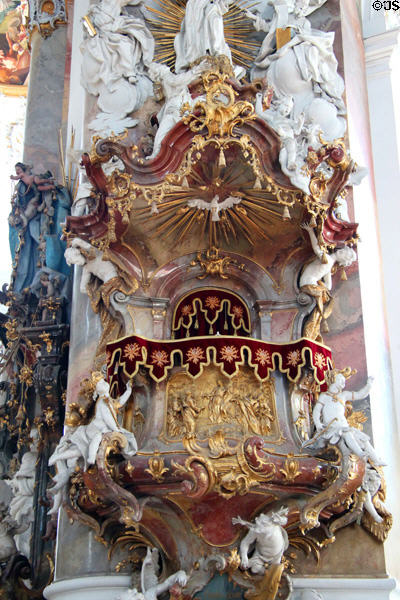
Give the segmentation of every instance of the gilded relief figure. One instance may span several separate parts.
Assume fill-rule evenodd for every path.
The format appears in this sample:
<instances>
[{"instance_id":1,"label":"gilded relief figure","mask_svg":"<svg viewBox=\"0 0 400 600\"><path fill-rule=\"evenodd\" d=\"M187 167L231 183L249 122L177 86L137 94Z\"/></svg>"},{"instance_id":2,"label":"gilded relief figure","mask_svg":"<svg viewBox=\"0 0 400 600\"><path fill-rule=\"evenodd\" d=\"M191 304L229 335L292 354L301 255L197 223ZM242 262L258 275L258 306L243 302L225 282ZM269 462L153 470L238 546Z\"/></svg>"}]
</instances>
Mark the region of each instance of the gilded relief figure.
<instances>
[{"instance_id":1,"label":"gilded relief figure","mask_svg":"<svg viewBox=\"0 0 400 600\"><path fill-rule=\"evenodd\" d=\"M169 384L167 394L167 435L171 438L180 438L197 434L201 437L215 431L213 426L223 427L224 431L254 434L265 436L271 435L275 421L274 410L274 389L272 381L262 383L258 382L247 373L240 373L232 380L224 381L220 379L218 370L210 369L198 382L188 385L188 377L181 373L174 375Z\"/></svg>"},{"instance_id":2,"label":"gilded relief figure","mask_svg":"<svg viewBox=\"0 0 400 600\"><path fill-rule=\"evenodd\" d=\"M186 392L184 399L181 402L181 411L183 423L184 428L187 435L192 435L195 433L196 425L196 420L198 416L203 409L196 406L196 400L191 390Z\"/></svg>"}]
</instances>

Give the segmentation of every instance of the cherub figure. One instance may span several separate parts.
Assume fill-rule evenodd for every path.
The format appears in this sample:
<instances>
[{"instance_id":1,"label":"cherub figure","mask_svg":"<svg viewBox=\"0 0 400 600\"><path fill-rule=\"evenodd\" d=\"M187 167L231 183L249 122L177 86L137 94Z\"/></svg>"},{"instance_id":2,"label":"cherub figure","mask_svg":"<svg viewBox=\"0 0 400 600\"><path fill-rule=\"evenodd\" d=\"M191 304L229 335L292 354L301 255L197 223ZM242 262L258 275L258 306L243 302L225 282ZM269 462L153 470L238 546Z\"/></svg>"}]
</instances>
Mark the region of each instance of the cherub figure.
<instances>
[{"instance_id":1,"label":"cherub figure","mask_svg":"<svg viewBox=\"0 0 400 600\"><path fill-rule=\"evenodd\" d=\"M15 166L15 175L11 175L9 179L23 183L25 192L24 195L29 197L29 199L25 206L21 205L16 206L17 211L17 215L14 215L14 210L10 216L8 220L12 220L11 225L15 225L17 220L21 224L23 229L26 229L30 220L34 218L39 213L40 199L40 193L35 182L35 178L32 173L31 166L18 162ZM17 190L19 185L18 183Z\"/></svg>"},{"instance_id":2,"label":"cherub figure","mask_svg":"<svg viewBox=\"0 0 400 600\"><path fill-rule=\"evenodd\" d=\"M377 523L381 523L385 520L378 513L373 501L374 496L377 494L382 484L382 479L378 471L367 462L365 473L361 487L365 494L365 497L363 506ZM381 499L380 502L381 507L386 513L388 511Z\"/></svg>"},{"instance_id":3,"label":"cherub figure","mask_svg":"<svg viewBox=\"0 0 400 600\"><path fill-rule=\"evenodd\" d=\"M284 528L288 521L288 508L283 507L277 512L272 511L267 514L261 514L255 518L254 524L243 520L239 517L232 519L232 523L246 526L250 530L240 543L240 556L242 569L250 569L253 574L264 574L266 569L266 565L280 565L283 554L289 546L289 542L287 534ZM252 547L254 549L250 558L249 555Z\"/></svg>"},{"instance_id":4,"label":"cherub figure","mask_svg":"<svg viewBox=\"0 0 400 600\"><path fill-rule=\"evenodd\" d=\"M57 293L60 293L60 277L51 277L50 274L44 271L40 274L39 281L39 296L38 309L41 309L42 313L40 319L42 321L46 321L49 316L48 306L50 301L56 297Z\"/></svg>"},{"instance_id":5,"label":"cherub figure","mask_svg":"<svg viewBox=\"0 0 400 600\"><path fill-rule=\"evenodd\" d=\"M142 593L135 588L126 590L116 600L157 600L158 596L164 593L177 584L183 588L187 583L187 576L184 570L180 570L169 577L163 582L158 584L158 561L159 553L157 548L152 549L148 547L146 556L143 562L141 572L141 581Z\"/></svg>"},{"instance_id":6,"label":"cherub figure","mask_svg":"<svg viewBox=\"0 0 400 600\"><path fill-rule=\"evenodd\" d=\"M367 434L349 425L346 416L346 403L367 398L374 378L369 377L365 386L359 390L353 392L345 391L345 376L335 369L328 373L326 377L329 389L325 392L321 392L313 410L313 420L317 431L310 440L304 443L302 447L312 447L316 449L322 448L329 444L337 444L341 450L345 449L368 461L369 459L375 466L382 466L386 464L378 457Z\"/></svg>"},{"instance_id":7,"label":"cherub figure","mask_svg":"<svg viewBox=\"0 0 400 600\"><path fill-rule=\"evenodd\" d=\"M45 174L39 175L33 175L31 166L18 162L15 166L16 175L11 175L10 179L15 181L22 182L25 186L25 191L24 195L30 198L25 206L19 205L17 218L20 222L23 229L26 229L30 220L34 218L39 212L43 212L50 216L54 216L54 209L52 206L52 195L44 193L55 189L54 178L49 170ZM14 214L10 219L15 219Z\"/></svg>"},{"instance_id":8,"label":"cherub figure","mask_svg":"<svg viewBox=\"0 0 400 600\"><path fill-rule=\"evenodd\" d=\"M329 293L332 287L332 269L336 264L341 267L349 267L356 259L356 254L354 250L347 246L340 248L329 254L325 254L319 245L313 229L309 224L304 223L300 226L308 232L311 244L316 257L313 261L305 266L301 274L299 283L300 291L304 292L316 298L317 304L306 325L304 330L303 335L311 339L321 341L320 329L322 320L327 318L331 312L332 305L330 301L331 297Z\"/></svg>"},{"instance_id":9,"label":"cherub figure","mask_svg":"<svg viewBox=\"0 0 400 600\"><path fill-rule=\"evenodd\" d=\"M179 74L172 73L170 69L165 65L156 62L152 62L149 67L148 71L149 75L153 82L161 84L165 98L165 103L157 115L158 127L154 140L153 152L145 158L152 159L159 153L162 141L166 135L181 118L181 109L184 104L191 104L192 100L188 86L204 69L204 64L203 62L187 71Z\"/></svg>"},{"instance_id":10,"label":"cherub figure","mask_svg":"<svg viewBox=\"0 0 400 600\"><path fill-rule=\"evenodd\" d=\"M129 381L125 392L118 400L113 400L110 395L110 387L100 373L94 373L92 378L95 383L93 398L96 404L94 418L86 425L81 425L76 428L67 429L49 460L49 466L56 465L57 469L57 474L54 478L55 485L49 490L49 494L53 496L53 506L49 514L56 513L64 500L65 489L69 478L80 460L84 468L95 463L97 452L104 434L111 432L121 432L125 437L128 443L121 453L126 457L133 456L137 451L137 443L133 433L121 427L118 422L118 410L125 405L131 395L132 387Z\"/></svg>"},{"instance_id":11,"label":"cherub figure","mask_svg":"<svg viewBox=\"0 0 400 600\"><path fill-rule=\"evenodd\" d=\"M282 169L298 187L309 194L308 184L309 182L308 178L301 174L300 169L296 180L292 179L296 176L297 163L299 162L298 156L298 145L297 141L302 131L304 123L304 113L302 113L296 118L292 118L293 106L293 97L289 95L279 98L275 98L268 109L264 110L261 93L257 93L256 98L255 110L258 116L266 121L279 135L281 139L281 148L279 158Z\"/></svg>"}]
</instances>

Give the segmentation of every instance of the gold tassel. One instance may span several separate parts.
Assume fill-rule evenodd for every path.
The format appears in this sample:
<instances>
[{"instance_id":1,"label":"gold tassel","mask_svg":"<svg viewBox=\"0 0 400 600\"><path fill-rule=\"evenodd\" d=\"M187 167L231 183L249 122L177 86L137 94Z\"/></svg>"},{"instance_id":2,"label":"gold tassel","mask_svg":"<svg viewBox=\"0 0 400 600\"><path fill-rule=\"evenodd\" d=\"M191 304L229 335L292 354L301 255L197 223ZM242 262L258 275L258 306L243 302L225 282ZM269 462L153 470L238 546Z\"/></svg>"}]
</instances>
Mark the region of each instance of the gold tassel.
<instances>
[{"instance_id":1,"label":"gold tassel","mask_svg":"<svg viewBox=\"0 0 400 600\"><path fill-rule=\"evenodd\" d=\"M211 323L209 330L209 335L212 335L213 333L213 327Z\"/></svg>"},{"instance_id":2,"label":"gold tassel","mask_svg":"<svg viewBox=\"0 0 400 600\"><path fill-rule=\"evenodd\" d=\"M341 280L343 281L347 281L347 275L344 267L343 266L341 273Z\"/></svg>"},{"instance_id":3,"label":"gold tassel","mask_svg":"<svg viewBox=\"0 0 400 600\"><path fill-rule=\"evenodd\" d=\"M20 424L21 423L23 422L24 418L24 411L22 405L22 403L19 407L16 417L16 422Z\"/></svg>"},{"instance_id":4,"label":"gold tassel","mask_svg":"<svg viewBox=\"0 0 400 600\"><path fill-rule=\"evenodd\" d=\"M182 184L181 182L182 187L186 187L188 188L189 186L188 181L186 175L182 180Z\"/></svg>"},{"instance_id":5,"label":"gold tassel","mask_svg":"<svg viewBox=\"0 0 400 600\"><path fill-rule=\"evenodd\" d=\"M321 330L324 334L325 333L329 332L329 327L326 319L323 319L321 326Z\"/></svg>"},{"instance_id":6,"label":"gold tassel","mask_svg":"<svg viewBox=\"0 0 400 600\"><path fill-rule=\"evenodd\" d=\"M309 224L311 228L312 227L316 227L317 223L315 218L315 214L314 216L313 214Z\"/></svg>"},{"instance_id":7,"label":"gold tassel","mask_svg":"<svg viewBox=\"0 0 400 600\"><path fill-rule=\"evenodd\" d=\"M261 190L262 188L262 186L261 181L259 177L257 177L255 182L253 186L253 189L257 189Z\"/></svg>"},{"instance_id":8,"label":"gold tassel","mask_svg":"<svg viewBox=\"0 0 400 600\"><path fill-rule=\"evenodd\" d=\"M228 324L226 318L225 319L224 326L224 330L228 330Z\"/></svg>"},{"instance_id":9,"label":"gold tassel","mask_svg":"<svg viewBox=\"0 0 400 600\"><path fill-rule=\"evenodd\" d=\"M290 220L291 218L291 216L288 208L285 204L282 216L283 220Z\"/></svg>"},{"instance_id":10,"label":"gold tassel","mask_svg":"<svg viewBox=\"0 0 400 600\"><path fill-rule=\"evenodd\" d=\"M199 327L198 317L196 315L196 317L195 326L194 324L195 329L198 329Z\"/></svg>"},{"instance_id":11,"label":"gold tassel","mask_svg":"<svg viewBox=\"0 0 400 600\"><path fill-rule=\"evenodd\" d=\"M222 148L220 149L219 158L219 167L225 167L226 165L226 163L224 153Z\"/></svg>"},{"instance_id":12,"label":"gold tassel","mask_svg":"<svg viewBox=\"0 0 400 600\"><path fill-rule=\"evenodd\" d=\"M326 253L323 253L322 260L321 262L324 264L327 264L328 262L327 256Z\"/></svg>"}]
</instances>

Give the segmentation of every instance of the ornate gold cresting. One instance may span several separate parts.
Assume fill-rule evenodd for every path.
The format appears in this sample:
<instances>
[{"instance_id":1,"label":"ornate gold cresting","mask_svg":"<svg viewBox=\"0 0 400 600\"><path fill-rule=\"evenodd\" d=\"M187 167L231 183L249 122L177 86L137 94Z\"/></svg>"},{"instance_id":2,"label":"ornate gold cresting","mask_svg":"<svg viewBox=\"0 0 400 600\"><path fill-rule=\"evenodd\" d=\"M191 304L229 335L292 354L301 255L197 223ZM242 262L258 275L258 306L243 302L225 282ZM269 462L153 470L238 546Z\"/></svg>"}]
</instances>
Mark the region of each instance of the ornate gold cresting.
<instances>
[{"instance_id":1,"label":"ornate gold cresting","mask_svg":"<svg viewBox=\"0 0 400 600\"><path fill-rule=\"evenodd\" d=\"M182 105L183 122L188 125L193 132L200 133L205 127L207 130L205 140L224 138L232 140L234 128L256 118L254 107L250 101L236 100L237 93L227 81L227 75L216 71L210 71L201 75L206 95L205 101L198 101L194 105L186 104ZM220 147L220 155L221 167L224 163L223 146Z\"/></svg>"},{"instance_id":2,"label":"ornate gold cresting","mask_svg":"<svg viewBox=\"0 0 400 600\"><path fill-rule=\"evenodd\" d=\"M201 251L197 252L196 258L190 262L190 267L200 267L202 271L202 274L197 276L197 279L201 280L206 278L208 276L217 276L223 279L228 279L229 275L225 272L228 267L235 267L239 270L242 271L246 270L245 265L227 255L220 256L220 249L214 246L211 247L211 248L205 251Z\"/></svg>"}]
</instances>

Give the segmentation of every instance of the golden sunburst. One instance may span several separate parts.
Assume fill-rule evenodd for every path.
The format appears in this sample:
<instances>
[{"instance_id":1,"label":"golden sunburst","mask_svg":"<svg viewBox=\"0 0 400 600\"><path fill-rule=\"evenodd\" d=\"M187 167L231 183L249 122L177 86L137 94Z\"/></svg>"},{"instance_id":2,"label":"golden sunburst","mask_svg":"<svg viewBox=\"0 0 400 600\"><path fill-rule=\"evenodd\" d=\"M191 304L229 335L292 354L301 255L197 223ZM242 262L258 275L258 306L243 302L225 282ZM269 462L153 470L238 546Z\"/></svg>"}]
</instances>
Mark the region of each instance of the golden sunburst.
<instances>
[{"instance_id":1,"label":"golden sunburst","mask_svg":"<svg viewBox=\"0 0 400 600\"><path fill-rule=\"evenodd\" d=\"M182 21L185 15L186 0L154 0L160 8L147 7L154 17L147 19L156 42L156 47L154 59L159 62L167 64L170 68L174 67L175 61L174 40L180 29ZM233 63L248 68L256 55L260 44L256 42L249 41L249 37L254 34L254 28L252 22L244 15L244 10L253 8L257 4L246 0L237 0L231 6L223 18L224 22L225 39L231 50Z\"/></svg>"},{"instance_id":2,"label":"golden sunburst","mask_svg":"<svg viewBox=\"0 0 400 600\"><path fill-rule=\"evenodd\" d=\"M272 185L270 190L254 189L254 178L250 179L244 169L240 169L237 162L221 170L215 160L210 164L201 164L198 171L193 170L187 178L184 187L172 186L150 219L150 227L153 238L161 237L179 243L192 236L197 236L199 243L206 240L210 246L217 246L224 242L229 245L243 237L253 246L265 239L271 241L265 230L270 230L273 223L290 217L287 206L293 207L297 203L294 192ZM134 209L137 218L143 223L149 220L149 207ZM226 198L235 198L239 202L226 204ZM211 203L215 197L219 198L213 211Z\"/></svg>"}]
</instances>

